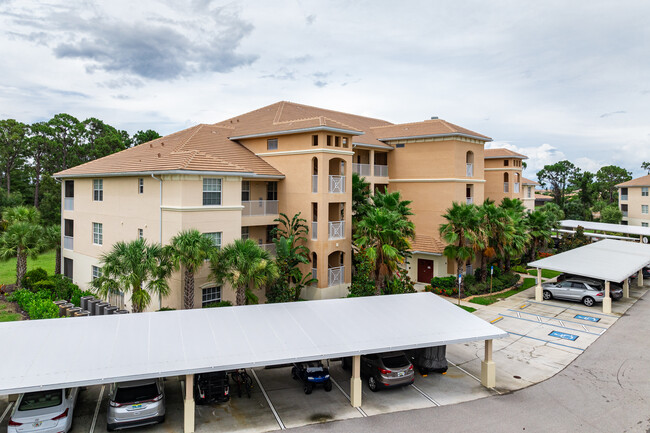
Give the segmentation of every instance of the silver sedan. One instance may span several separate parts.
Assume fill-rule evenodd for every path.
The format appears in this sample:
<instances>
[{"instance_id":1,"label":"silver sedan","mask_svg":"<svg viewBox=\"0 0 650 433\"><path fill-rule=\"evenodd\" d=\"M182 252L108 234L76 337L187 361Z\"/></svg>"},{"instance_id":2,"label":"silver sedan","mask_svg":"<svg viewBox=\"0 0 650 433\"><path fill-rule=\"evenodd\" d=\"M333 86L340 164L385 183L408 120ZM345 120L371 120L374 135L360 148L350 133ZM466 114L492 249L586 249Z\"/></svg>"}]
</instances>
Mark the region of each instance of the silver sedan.
<instances>
[{"instance_id":1,"label":"silver sedan","mask_svg":"<svg viewBox=\"0 0 650 433\"><path fill-rule=\"evenodd\" d=\"M591 281L587 281L576 279L568 279L561 282L553 283L546 283L542 284L543 290L543 299L548 300L555 298L580 302L589 307L597 303L601 303L605 296L605 291L603 285L597 282ZM620 299L623 294L622 289L618 288L610 288L610 297L613 299Z\"/></svg>"}]
</instances>

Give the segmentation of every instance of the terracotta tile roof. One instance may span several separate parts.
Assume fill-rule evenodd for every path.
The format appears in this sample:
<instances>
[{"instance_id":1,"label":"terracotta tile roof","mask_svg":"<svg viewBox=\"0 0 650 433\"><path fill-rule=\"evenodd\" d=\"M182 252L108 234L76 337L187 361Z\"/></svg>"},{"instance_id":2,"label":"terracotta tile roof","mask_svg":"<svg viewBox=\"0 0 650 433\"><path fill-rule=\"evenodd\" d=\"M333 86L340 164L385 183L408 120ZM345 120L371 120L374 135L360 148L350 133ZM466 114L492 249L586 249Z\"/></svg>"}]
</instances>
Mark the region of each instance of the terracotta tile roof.
<instances>
[{"instance_id":1,"label":"terracotta tile roof","mask_svg":"<svg viewBox=\"0 0 650 433\"><path fill-rule=\"evenodd\" d=\"M411 243L411 251L418 251L431 253L438 254L442 254L446 245L440 240L436 238L430 236L420 235L416 235L414 240Z\"/></svg>"},{"instance_id":2,"label":"terracotta tile roof","mask_svg":"<svg viewBox=\"0 0 650 433\"><path fill-rule=\"evenodd\" d=\"M540 185L539 183L533 180L530 180L526 178L522 177L521 178L521 183L524 185Z\"/></svg>"},{"instance_id":3,"label":"terracotta tile roof","mask_svg":"<svg viewBox=\"0 0 650 433\"><path fill-rule=\"evenodd\" d=\"M621 183L616 185L616 187L637 187L646 186L650 187L650 174L648 175L633 179L629 181Z\"/></svg>"},{"instance_id":4,"label":"terracotta tile roof","mask_svg":"<svg viewBox=\"0 0 650 433\"><path fill-rule=\"evenodd\" d=\"M484 149L484 158L488 159L493 158L509 158L528 159L528 157L522 154L503 148L495 148L491 149Z\"/></svg>"},{"instance_id":5,"label":"terracotta tile roof","mask_svg":"<svg viewBox=\"0 0 650 433\"><path fill-rule=\"evenodd\" d=\"M114 174L142 172L156 172L177 170L226 172L281 176L282 173L241 145L228 139L232 129L202 124L190 128L78 166L54 174L62 177L107 174Z\"/></svg>"},{"instance_id":6,"label":"terracotta tile roof","mask_svg":"<svg viewBox=\"0 0 650 433\"><path fill-rule=\"evenodd\" d=\"M381 140L386 140L400 138L444 135L455 135L459 134L472 136L487 141L491 141L491 138L451 123L441 119L433 119L420 122L409 123L376 127L372 128L373 133Z\"/></svg>"}]
</instances>

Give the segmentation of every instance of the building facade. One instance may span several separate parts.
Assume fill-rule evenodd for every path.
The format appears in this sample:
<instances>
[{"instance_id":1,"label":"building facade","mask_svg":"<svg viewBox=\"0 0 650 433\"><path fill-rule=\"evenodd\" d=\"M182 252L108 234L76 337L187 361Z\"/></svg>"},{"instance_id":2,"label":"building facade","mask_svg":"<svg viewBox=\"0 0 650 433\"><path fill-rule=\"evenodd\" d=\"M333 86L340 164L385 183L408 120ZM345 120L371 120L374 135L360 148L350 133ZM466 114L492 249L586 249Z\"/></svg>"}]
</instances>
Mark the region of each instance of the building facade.
<instances>
[{"instance_id":1,"label":"building facade","mask_svg":"<svg viewBox=\"0 0 650 433\"><path fill-rule=\"evenodd\" d=\"M626 225L633 225L645 227L650 227L650 175L646 175L617 185L619 196L619 208L623 215L621 224Z\"/></svg>"}]
</instances>

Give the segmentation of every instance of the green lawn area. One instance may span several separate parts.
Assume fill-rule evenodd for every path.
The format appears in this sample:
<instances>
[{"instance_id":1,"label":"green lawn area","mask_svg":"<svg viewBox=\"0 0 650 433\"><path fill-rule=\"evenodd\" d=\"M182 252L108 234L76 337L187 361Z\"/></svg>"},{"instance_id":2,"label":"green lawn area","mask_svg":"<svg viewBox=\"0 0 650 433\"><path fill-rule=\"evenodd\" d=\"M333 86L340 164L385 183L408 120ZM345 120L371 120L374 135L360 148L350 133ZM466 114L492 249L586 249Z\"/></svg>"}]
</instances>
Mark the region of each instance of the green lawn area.
<instances>
[{"instance_id":1,"label":"green lawn area","mask_svg":"<svg viewBox=\"0 0 650 433\"><path fill-rule=\"evenodd\" d=\"M561 274L562 272L555 271L544 269L542 269L542 277L545 278L553 278ZM537 270L535 269L531 269L533 270L528 270L528 274L530 275L537 276Z\"/></svg>"},{"instance_id":2,"label":"green lawn area","mask_svg":"<svg viewBox=\"0 0 650 433\"><path fill-rule=\"evenodd\" d=\"M55 249L42 254L35 260L28 257L27 262L27 271L40 267L47 271L49 275L53 274L55 269L55 262L56 256ZM14 258L5 262L0 262L0 284L14 284L16 281L16 259Z\"/></svg>"},{"instance_id":3,"label":"green lawn area","mask_svg":"<svg viewBox=\"0 0 650 433\"><path fill-rule=\"evenodd\" d=\"M525 278L521 286L518 288L513 289L497 295L486 296L480 297L476 297L470 300L470 302L481 305L490 305L495 302L501 299L511 296L529 288L535 285L535 278Z\"/></svg>"},{"instance_id":4,"label":"green lawn area","mask_svg":"<svg viewBox=\"0 0 650 433\"><path fill-rule=\"evenodd\" d=\"M459 305L459 307L471 313L475 311L477 310L474 308L462 305Z\"/></svg>"},{"instance_id":5,"label":"green lawn area","mask_svg":"<svg viewBox=\"0 0 650 433\"><path fill-rule=\"evenodd\" d=\"M5 322L16 321L21 319L21 314L8 311L7 306L6 304L0 304L0 322Z\"/></svg>"}]
</instances>

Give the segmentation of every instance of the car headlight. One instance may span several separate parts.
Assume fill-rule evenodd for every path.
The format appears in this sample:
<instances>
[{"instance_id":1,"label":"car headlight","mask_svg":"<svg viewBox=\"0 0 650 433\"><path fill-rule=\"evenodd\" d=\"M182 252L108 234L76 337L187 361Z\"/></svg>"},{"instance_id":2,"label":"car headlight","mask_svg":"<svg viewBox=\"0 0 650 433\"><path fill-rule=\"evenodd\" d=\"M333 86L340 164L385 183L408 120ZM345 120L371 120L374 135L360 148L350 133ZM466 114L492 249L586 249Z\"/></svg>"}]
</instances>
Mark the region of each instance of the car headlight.
<instances>
[{"instance_id":1,"label":"car headlight","mask_svg":"<svg viewBox=\"0 0 650 433\"><path fill-rule=\"evenodd\" d=\"M307 379L310 380L314 380L314 377L312 376L308 376Z\"/></svg>"}]
</instances>

